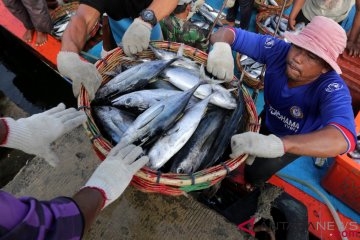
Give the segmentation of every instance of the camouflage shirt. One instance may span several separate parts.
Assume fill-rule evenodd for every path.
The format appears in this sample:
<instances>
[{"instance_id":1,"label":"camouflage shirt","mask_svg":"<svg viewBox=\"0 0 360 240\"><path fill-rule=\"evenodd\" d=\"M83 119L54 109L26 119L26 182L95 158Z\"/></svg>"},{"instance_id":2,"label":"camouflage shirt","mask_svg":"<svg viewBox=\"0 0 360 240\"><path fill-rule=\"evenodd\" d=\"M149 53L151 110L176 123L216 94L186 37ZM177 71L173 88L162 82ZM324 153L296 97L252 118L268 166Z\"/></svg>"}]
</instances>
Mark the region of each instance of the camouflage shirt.
<instances>
[{"instance_id":1,"label":"camouflage shirt","mask_svg":"<svg viewBox=\"0 0 360 240\"><path fill-rule=\"evenodd\" d=\"M208 33L208 31L197 26L189 21L186 21L178 18L172 13L170 16L163 19L160 23L163 35L165 40L175 42L183 43L201 50L206 51L208 47L208 41L206 40Z\"/></svg>"}]
</instances>

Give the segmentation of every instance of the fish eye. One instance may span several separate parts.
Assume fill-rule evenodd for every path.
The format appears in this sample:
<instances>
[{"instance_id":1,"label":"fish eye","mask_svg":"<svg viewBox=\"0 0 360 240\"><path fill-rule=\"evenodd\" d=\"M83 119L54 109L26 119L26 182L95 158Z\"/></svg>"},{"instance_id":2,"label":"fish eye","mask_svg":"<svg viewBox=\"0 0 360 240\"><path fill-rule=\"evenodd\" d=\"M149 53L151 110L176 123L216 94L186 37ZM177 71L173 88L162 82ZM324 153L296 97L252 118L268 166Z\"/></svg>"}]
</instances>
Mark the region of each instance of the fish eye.
<instances>
[{"instance_id":1,"label":"fish eye","mask_svg":"<svg viewBox=\"0 0 360 240\"><path fill-rule=\"evenodd\" d=\"M128 105L132 103L132 99L131 98L127 98L129 99L126 99L125 104L127 104Z\"/></svg>"}]
</instances>

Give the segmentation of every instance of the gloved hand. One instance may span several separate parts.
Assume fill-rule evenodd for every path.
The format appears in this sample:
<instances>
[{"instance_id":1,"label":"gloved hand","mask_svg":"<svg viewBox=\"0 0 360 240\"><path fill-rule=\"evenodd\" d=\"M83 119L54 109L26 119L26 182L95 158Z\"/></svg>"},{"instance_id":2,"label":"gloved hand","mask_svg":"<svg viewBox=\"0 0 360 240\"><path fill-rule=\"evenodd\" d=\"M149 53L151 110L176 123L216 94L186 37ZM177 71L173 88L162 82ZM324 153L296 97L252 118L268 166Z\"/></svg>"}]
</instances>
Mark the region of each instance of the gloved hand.
<instances>
[{"instance_id":1,"label":"gloved hand","mask_svg":"<svg viewBox=\"0 0 360 240\"><path fill-rule=\"evenodd\" d=\"M274 135L268 135L268 136L252 132L248 132L239 134L232 136L231 140L231 144L232 152L230 155L231 158L236 158L245 153L250 155L247 162L250 166L255 157L272 158L280 157L284 155L285 151L284 145L281 139Z\"/></svg>"},{"instance_id":2,"label":"gloved hand","mask_svg":"<svg viewBox=\"0 0 360 240\"><path fill-rule=\"evenodd\" d=\"M87 187L99 189L103 194L104 192L106 198L104 207L108 206L120 196L129 184L134 174L146 164L149 160L148 156L143 156L138 160L136 160L143 152L142 148L132 144L125 147L118 145L111 150L106 158L95 171L88 181L84 186Z\"/></svg>"},{"instance_id":3,"label":"gloved hand","mask_svg":"<svg viewBox=\"0 0 360 240\"><path fill-rule=\"evenodd\" d=\"M191 7L191 11L196 12L200 9L200 8L205 2L205 0L196 0L192 2Z\"/></svg>"},{"instance_id":4,"label":"gloved hand","mask_svg":"<svg viewBox=\"0 0 360 240\"><path fill-rule=\"evenodd\" d=\"M231 48L229 44L224 42L217 42L213 45L213 49L210 52L208 56L207 65L207 71L211 73L216 77L220 79L228 80L232 80L234 76L234 61Z\"/></svg>"},{"instance_id":5,"label":"gloved hand","mask_svg":"<svg viewBox=\"0 0 360 240\"><path fill-rule=\"evenodd\" d=\"M234 5L236 0L228 0L226 4L226 8L232 8Z\"/></svg>"},{"instance_id":6,"label":"gloved hand","mask_svg":"<svg viewBox=\"0 0 360 240\"><path fill-rule=\"evenodd\" d=\"M191 9L187 17L187 20L191 19L191 18L200 8L205 2L205 0L194 0L196 1L192 1L191 5Z\"/></svg>"},{"instance_id":7,"label":"gloved hand","mask_svg":"<svg viewBox=\"0 0 360 240\"><path fill-rule=\"evenodd\" d=\"M102 77L94 65L88 62L82 61L77 53L71 52L60 51L57 57L57 64L59 72L63 75L69 78L73 81L73 93L76 98L80 94L81 83L84 86L89 95L90 100L94 99L96 92L100 86L102 81Z\"/></svg>"},{"instance_id":8,"label":"gloved hand","mask_svg":"<svg viewBox=\"0 0 360 240\"><path fill-rule=\"evenodd\" d=\"M55 166L58 164L59 160L54 151L51 150L50 144L58 138L78 126L86 120L86 114L82 111L78 111L73 108L65 109L65 104L61 103L58 106L42 113L36 114L29 117L16 120L9 118L4 119L8 127L8 132L7 137L2 146L12 148L18 149L30 154L34 154L45 159L51 166Z\"/></svg>"},{"instance_id":9,"label":"gloved hand","mask_svg":"<svg viewBox=\"0 0 360 240\"><path fill-rule=\"evenodd\" d=\"M122 39L124 53L128 56L130 56L139 52L141 52L146 49L147 49L150 41L150 38L152 27L150 24L145 22L139 18L136 18L126 31Z\"/></svg>"}]
</instances>

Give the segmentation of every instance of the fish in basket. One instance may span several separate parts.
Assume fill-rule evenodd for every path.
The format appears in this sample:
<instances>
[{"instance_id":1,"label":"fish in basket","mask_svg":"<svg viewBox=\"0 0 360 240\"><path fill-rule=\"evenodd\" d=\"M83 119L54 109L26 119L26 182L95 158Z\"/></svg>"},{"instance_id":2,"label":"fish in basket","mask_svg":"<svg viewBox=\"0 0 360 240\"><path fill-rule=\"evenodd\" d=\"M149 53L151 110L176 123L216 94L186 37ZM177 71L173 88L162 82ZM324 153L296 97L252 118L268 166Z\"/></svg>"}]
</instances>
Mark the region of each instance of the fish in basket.
<instances>
[{"instance_id":1,"label":"fish in basket","mask_svg":"<svg viewBox=\"0 0 360 240\"><path fill-rule=\"evenodd\" d=\"M141 145L150 160L147 166L141 169L133 179L133 185L146 192L159 192L172 195L179 195L185 192L206 188L219 181L248 157L244 155L236 159L228 159L231 136L239 132L248 131L258 131L259 126L255 107L244 87L234 88L232 84L217 80L206 74L203 65L206 61L207 54L191 47L169 42L152 42L149 49L139 54L136 59L130 59L123 54L122 49L118 49L104 59L98 62L97 66L104 80L93 101L89 102L86 92L83 88L79 100L79 105L86 109L89 118L85 128L91 137L95 150L103 159L114 144L126 145L132 143Z\"/></svg>"}]
</instances>

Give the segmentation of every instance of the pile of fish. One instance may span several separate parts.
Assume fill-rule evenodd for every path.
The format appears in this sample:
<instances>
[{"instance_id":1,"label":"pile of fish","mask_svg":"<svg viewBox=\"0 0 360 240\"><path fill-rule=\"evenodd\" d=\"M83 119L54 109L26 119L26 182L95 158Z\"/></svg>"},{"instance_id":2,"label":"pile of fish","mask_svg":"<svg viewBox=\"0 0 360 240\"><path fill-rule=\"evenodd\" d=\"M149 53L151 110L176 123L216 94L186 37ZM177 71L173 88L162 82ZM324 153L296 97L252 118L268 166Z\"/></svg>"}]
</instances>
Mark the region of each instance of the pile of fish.
<instances>
[{"instance_id":1,"label":"pile of fish","mask_svg":"<svg viewBox=\"0 0 360 240\"><path fill-rule=\"evenodd\" d=\"M244 71L251 77L255 79L260 79L260 77L264 64L257 62L253 59L245 55L242 55L240 59L240 63Z\"/></svg>"},{"instance_id":2,"label":"pile of fish","mask_svg":"<svg viewBox=\"0 0 360 240\"><path fill-rule=\"evenodd\" d=\"M55 20L54 19L53 26L52 35L60 39L62 36L67 26L70 21L71 17L75 15L76 11L66 11L64 15L60 17Z\"/></svg>"},{"instance_id":3,"label":"pile of fish","mask_svg":"<svg viewBox=\"0 0 360 240\"><path fill-rule=\"evenodd\" d=\"M159 169L164 172L185 173L189 174L228 159L228 150L231 136L242 130L244 124L242 116L244 111L244 103L242 93L238 87L239 97L235 97L232 92L237 89L227 89L221 85L223 81L215 80L206 75L204 68L191 60L182 56L182 46L177 55L157 48L151 47L156 56L161 59L137 62L118 74L98 90L95 98L91 104L96 123L100 128L103 135L114 144L125 146L132 143L142 146L150 160L148 166L154 169Z\"/></svg>"},{"instance_id":4,"label":"pile of fish","mask_svg":"<svg viewBox=\"0 0 360 240\"><path fill-rule=\"evenodd\" d=\"M268 17L261 23L264 28L269 32L272 34L274 34L276 30L276 26L279 20L280 20L279 27L276 33L276 35L283 37L285 32L286 30L287 32L288 20L288 19L281 17L281 19L278 15L274 14L275 15L271 15Z\"/></svg>"},{"instance_id":5,"label":"pile of fish","mask_svg":"<svg viewBox=\"0 0 360 240\"><path fill-rule=\"evenodd\" d=\"M288 19L284 17L281 17L281 19L278 15L274 14L275 15L271 15L265 19L265 20L260 23L266 30L272 34L274 34L276 30L277 23L280 21L278 29L275 35L277 36L284 37L285 30L286 32L288 28ZM304 27L305 27L305 23L304 22L300 22L295 25L295 29L293 32L297 33L301 32Z\"/></svg>"},{"instance_id":6,"label":"pile of fish","mask_svg":"<svg viewBox=\"0 0 360 240\"><path fill-rule=\"evenodd\" d=\"M218 10L205 3L199 8L198 12L209 24L213 24L214 23L217 16L218 16L219 12ZM222 12L216 24L217 27L222 27L223 25L222 20L225 20L226 18L226 14ZM239 25L240 24L239 20L235 20L235 24ZM198 20L196 24L201 25Z\"/></svg>"}]
</instances>

